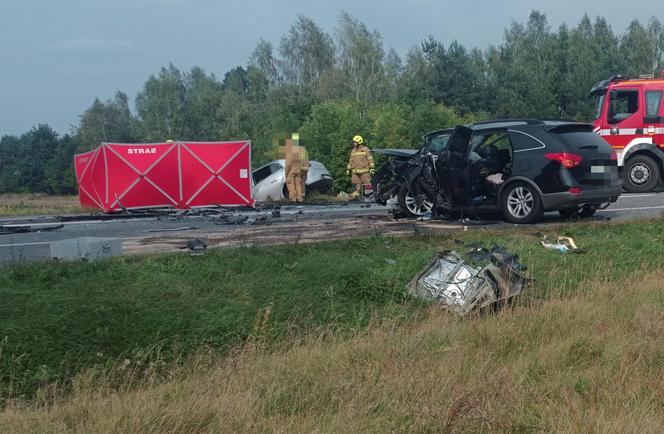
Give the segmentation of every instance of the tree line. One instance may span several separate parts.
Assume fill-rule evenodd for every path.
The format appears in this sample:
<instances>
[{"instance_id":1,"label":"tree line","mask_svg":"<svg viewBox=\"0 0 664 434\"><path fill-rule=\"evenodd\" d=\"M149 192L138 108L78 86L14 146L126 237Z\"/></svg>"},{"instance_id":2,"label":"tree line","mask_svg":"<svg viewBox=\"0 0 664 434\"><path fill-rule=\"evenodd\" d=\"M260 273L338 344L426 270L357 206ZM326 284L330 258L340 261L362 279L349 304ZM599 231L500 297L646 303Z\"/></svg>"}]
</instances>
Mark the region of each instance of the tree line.
<instances>
[{"instance_id":1,"label":"tree line","mask_svg":"<svg viewBox=\"0 0 664 434\"><path fill-rule=\"evenodd\" d=\"M312 158L325 163L337 180L337 187L345 187L344 168L352 135L363 134L370 147L418 147L426 131L480 119L520 117L564 118L588 121L593 118L593 105L587 95L593 83L619 73L629 76L659 73L664 67L664 25L654 17L644 24L634 19L622 34L616 34L605 18L583 16L574 28L564 24L553 30L544 14L533 10L525 23L515 22L505 29L501 43L483 48L468 48L454 40L447 43L428 36L401 58L394 49L385 48L380 33L343 11L332 34L325 31L311 19L300 15L286 33L275 43L260 39L245 64L226 71L221 79L197 66L186 72L171 64L149 77L135 98L135 110L130 107L128 95L120 91L109 101L94 100L71 133L61 137L47 125L39 125L19 136L5 136L0 139L0 192L76 193L72 154L94 148L102 142L151 142L168 140L219 140L252 139L254 168L274 158L272 145L277 136L298 131Z\"/></svg>"}]
</instances>

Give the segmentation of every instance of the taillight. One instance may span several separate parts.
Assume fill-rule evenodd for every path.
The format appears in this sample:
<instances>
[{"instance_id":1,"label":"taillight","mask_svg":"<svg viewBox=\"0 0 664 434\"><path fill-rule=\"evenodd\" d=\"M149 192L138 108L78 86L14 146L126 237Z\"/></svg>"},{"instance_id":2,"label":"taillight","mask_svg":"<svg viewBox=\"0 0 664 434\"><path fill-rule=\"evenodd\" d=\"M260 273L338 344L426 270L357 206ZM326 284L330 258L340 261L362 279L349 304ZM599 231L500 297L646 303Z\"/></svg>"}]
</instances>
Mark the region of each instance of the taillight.
<instances>
[{"instance_id":1,"label":"taillight","mask_svg":"<svg viewBox=\"0 0 664 434\"><path fill-rule=\"evenodd\" d=\"M547 158L547 159L560 162L562 166L569 169L579 165L582 160L582 156L577 154L569 153L547 153L543 155Z\"/></svg>"},{"instance_id":2,"label":"taillight","mask_svg":"<svg viewBox=\"0 0 664 434\"><path fill-rule=\"evenodd\" d=\"M570 187L568 191L569 191L569 193L576 195L578 195L582 193L582 189L578 187Z\"/></svg>"},{"instance_id":3,"label":"taillight","mask_svg":"<svg viewBox=\"0 0 664 434\"><path fill-rule=\"evenodd\" d=\"M617 153L615 151L611 151L610 158L613 161L617 161L618 159Z\"/></svg>"}]
</instances>

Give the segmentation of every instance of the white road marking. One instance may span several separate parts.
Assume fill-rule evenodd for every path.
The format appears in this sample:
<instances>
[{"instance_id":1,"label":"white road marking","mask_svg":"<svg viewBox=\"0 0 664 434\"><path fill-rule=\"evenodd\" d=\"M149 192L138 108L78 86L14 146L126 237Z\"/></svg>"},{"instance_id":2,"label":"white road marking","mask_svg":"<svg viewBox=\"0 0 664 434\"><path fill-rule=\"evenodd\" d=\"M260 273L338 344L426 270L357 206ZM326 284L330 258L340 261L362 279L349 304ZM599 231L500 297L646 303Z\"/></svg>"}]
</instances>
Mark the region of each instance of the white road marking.
<instances>
[{"instance_id":1,"label":"white road marking","mask_svg":"<svg viewBox=\"0 0 664 434\"><path fill-rule=\"evenodd\" d=\"M623 194L618 198L635 198L648 197L659 196L659 193L646 193L648 194L642 193L634 193L630 194Z\"/></svg>"},{"instance_id":2,"label":"white road marking","mask_svg":"<svg viewBox=\"0 0 664 434\"><path fill-rule=\"evenodd\" d=\"M42 226L49 227L56 227L62 224L63 226L78 225L100 224L109 223L123 223L129 220L133 221L137 221L156 220L156 217L147 217L145 218L122 219L108 220L90 220L82 221L60 222L55 222L35 223L27 222L23 223L14 221L10 224L6 224L0 223L0 226L7 227L25 227L23 226L38 227Z\"/></svg>"},{"instance_id":3,"label":"white road marking","mask_svg":"<svg viewBox=\"0 0 664 434\"><path fill-rule=\"evenodd\" d=\"M0 247L15 247L28 246L41 245L50 244L50 242L35 242L31 243L27 243L9 244L0 244Z\"/></svg>"},{"instance_id":4,"label":"white road marking","mask_svg":"<svg viewBox=\"0 0 664 434\"><path fill-rule=\"evenodd\" d=\"M610 208L601 210L601 211L606 212L610 212L631 211L645 210L654 209L664 209L664 205L660 206L642 207L622 208Z\"/></svg>"}]
</instances>

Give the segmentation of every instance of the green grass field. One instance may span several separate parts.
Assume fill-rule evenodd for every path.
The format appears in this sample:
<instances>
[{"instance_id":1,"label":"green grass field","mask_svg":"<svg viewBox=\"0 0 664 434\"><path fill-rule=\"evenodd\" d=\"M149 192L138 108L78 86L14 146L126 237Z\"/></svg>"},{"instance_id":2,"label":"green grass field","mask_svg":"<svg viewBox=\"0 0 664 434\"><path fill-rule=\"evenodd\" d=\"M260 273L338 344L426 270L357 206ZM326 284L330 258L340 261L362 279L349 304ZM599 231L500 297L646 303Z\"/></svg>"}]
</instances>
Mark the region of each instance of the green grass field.
<instances>
[{"instance_id":1,"label":"green grass field","mask_svg":"<svg viewBox=\"0 0 664 434\"><path fill-rule=\"evenodd\" d=\"M453 325L464 336L454 346L470 358L463 360L448 354L461 368L454 381L478 382L473 370L462 364L477 361L485 372L491 359L501 366L518 361L529 381L547 383L547 366L529 365L523 357L553 359L576 366L577 356L586 369L599 369L599 373L580 371L570 388L594 390L596 374L606 380L601 360L593 362L595 351L607 351L590 333L568 338L569 328L597 320L598 326L613 330L637 309L656 330L664 329L661 266L664 255L664 221L653 221L618 225L593 224L563 226L547 233L573 236L588 253L563 255L540 247L537 229L494 231L474 230L463 235L465 241L480 241L487 246L498 243L521 255L536 284L520 295L513 308L498 315L483 315L458 323L451 314L435 312L406 296L404 286L436 250L464 248L447 237L374 238L341 242L212 250L200 257L177 254L117 259L93 264L44 263L39 266L15 265L0 269L0 390L7 409L0 420L22 420L21 405L50 405L71 395L79 406L81 399L92 400L84 406L88 413L102 397L94 395L98 390L113 394L160 394L172 387L185 387L180 381L198 382L192 360L205 356L205 367L238 363L277 388L294 391L307 384L337 393L305 373L290 372L282 379L266 366L299 357L309 348L317 358L328 349L322 343L329 338L338 352L327 356L334 359L346 344L366 349L353 356L359 371L375 358L369 345L381 345L371 337L375 333L401 336L402 340L415 339L419 333L434 334L423 356L435 364L436 345L446 346L449 338L436 336L430 324ZM262 403L263 430L289 430L278 421L298 415L303 402L291 395L278 398L269 394L256 396ZM317 413L334 414L333 409L305 407L301 415L314 421ZM340 373L318 372L309 360L311 375L343 382ZM573 319L580 308L577 298L592 309L592 319ZM610 302L610 309L600 307L613 291L626 305ZM518 417L518 425L531 416L536 425L542 416L530 410ZM547 346L558 339L568 357ZM388 354L380 353L382 369L390 370ZM352 373L348 375L361 391L366 385ZM649 345L645 357L654 361L659 357ZM387 402L376 407L387 411L395 404ZM86 424L82 431L104 429ZM416 422L403 419L406 429ZM518 331L517 322L524 321L523 329ZM147 377L158 383L144 384ZM651 366L660 373L664 366ZM492 333L506 334L502 340Z\"/></svg>"},{"instance_id":2,"label":"green grass field","mask_svg":"<svg viewBox=\"0 0 664 434\"><path fill-rule=\"evenodd\" d=\"M44 215L72 214L77 213L87 213L96 211L89 209L84 209L80 205L78 196L60 196L30 193L24 194L0 194L0 216L21 216Z\"/></svg>"}]
</instances>

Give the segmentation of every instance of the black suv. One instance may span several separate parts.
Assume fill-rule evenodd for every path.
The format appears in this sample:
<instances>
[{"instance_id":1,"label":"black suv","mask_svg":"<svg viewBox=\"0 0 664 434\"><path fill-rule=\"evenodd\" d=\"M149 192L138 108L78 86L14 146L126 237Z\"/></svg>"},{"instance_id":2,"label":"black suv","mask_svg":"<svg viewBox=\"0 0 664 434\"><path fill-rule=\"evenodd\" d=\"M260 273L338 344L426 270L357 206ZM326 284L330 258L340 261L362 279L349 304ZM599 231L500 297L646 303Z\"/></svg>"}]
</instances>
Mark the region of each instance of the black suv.
<instances>
[{"instance_id":1,"label":"black suv","mask_svg":"<svg viewBox=\"0 0 664 434\"><path fill-rule=\"evenodd\" d=\"M616 155L609 144L594 132L592 125L567 121L547 121L527 119L494 120L435 131L424 136L424 146L420 151L398 150L373 150L393 157L374 177L374 190L377 203L385 204L391 198L396 196L401 210L405 215L416 216L431 211L434 216L445 217L461 213L472 214L501 211L507 221L515 223L530 223L539 219L545 211L558 210L563 217L591 217L597 209L616 201L621 192Z\"/></svg>"}]
</instances>

